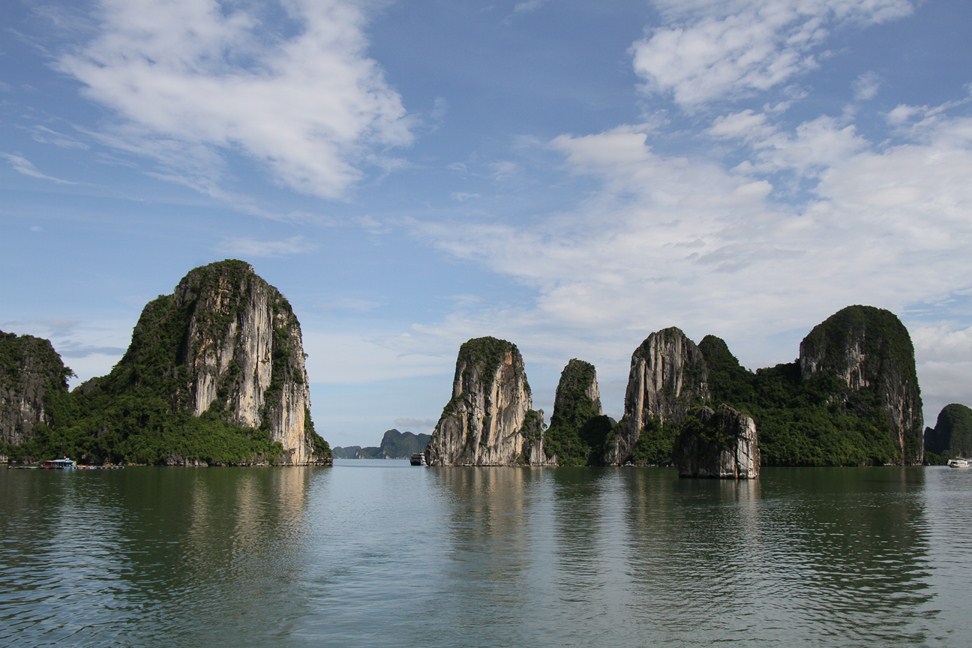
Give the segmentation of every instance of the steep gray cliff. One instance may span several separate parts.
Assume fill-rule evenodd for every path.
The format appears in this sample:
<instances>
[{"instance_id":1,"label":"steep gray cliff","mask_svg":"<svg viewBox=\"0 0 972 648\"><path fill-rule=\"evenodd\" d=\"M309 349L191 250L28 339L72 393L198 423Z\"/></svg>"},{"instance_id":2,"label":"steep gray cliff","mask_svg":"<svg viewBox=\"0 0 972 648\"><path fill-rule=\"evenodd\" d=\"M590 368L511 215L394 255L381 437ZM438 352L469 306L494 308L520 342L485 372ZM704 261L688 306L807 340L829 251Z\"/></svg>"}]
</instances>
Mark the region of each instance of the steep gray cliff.
<instances>
[{"instance_id":1,"label":"steep gray cliff","mask_svg":"<svg viewBox=\"0 0 972 648\"><path fill-rule=\"evenodd\" d=\"M326 447L314 431L310 415L310 401L300 325L286 299L242 261L229 260L194 269L181 280L172 295L160 297L146 306L134 331L131 346L110 376L99 382L99 388L118 395L142 390L166 396L175 409L188 410L197 417L210 412L230 424L263 430L272 442L279 442L284 450L275 462L288 465L304 465L330 459L321 456Z\"/></svg>"},{"instance_id":2,"label":"steep gray cliff","mask_svg":"<svg viewBox=\"0 0 972 648\"><path fill-rule=\"evenodd\" d=\"M755 420L724 404L715 410L709 407L700 408L684 421L674 445L673 455L680 477L707 477L735 479L755 479L759 477L760 457Z\"/></svg>"},{"instance_id":3,"label":"steep gray cliff","mask_svg":"<svg viewBox=\"0 0 972 648\"><path fill-rule=\"evenodd\" d=\"M860 411L868 409L875 400L885 415L888 433L893 444L898 449L905 464L921 464L923 459L923 428L921 395L916 375L914 349L908 331L896 316L889 311L868 306L850 306L838 312L814 328L801 343L799 361L801 377L805 382L818 377L836 378L845 388L840 396L848 408Z\"/></svg>"},{"instance_id":4,"label":"steep gray cliff","mask_svg":"<svg viewBox=\"0 0 972 648\"><path fill-rule=\"evenodd\" d=\"M630 460L643 430L650 422L660 425L681 423L690 409L708 401L707 370L704 358L697 346L678 328L672 327L651 334L633 353L625 397L625 411L615 441L606 449L605 464L620 465Z\"/></svg>"},{"instance_id":5,"label":"steep gray cliff","mask_svg":"<svg viewBox=\"0 0 972 648\"><path fill-rule=\"evenodd\" d=\"M543 452L543 434L542 413L532 410L532 398L520 353L513 343L490 337L471 339L462 345L457 358L452 398L445 407L426 449L427 463L434 466L469 465L479 466L524 464L539 465L547 462Z\"/></svg>"},{"instance_id":6,"label":"steep gray cliff","mask_svg":"<svg viewBox=\"0 0 972 648\"><path fill-rule=\"evenodd\" d=\"M33 427L40 423L50 426L54 422L50 404L52 398L67 395L67 378L72 375L71 369L66 368L48 340L27 335L21 336L0 331L0 444L20 445L31 437Z\"/></svg>"}]
</instances>

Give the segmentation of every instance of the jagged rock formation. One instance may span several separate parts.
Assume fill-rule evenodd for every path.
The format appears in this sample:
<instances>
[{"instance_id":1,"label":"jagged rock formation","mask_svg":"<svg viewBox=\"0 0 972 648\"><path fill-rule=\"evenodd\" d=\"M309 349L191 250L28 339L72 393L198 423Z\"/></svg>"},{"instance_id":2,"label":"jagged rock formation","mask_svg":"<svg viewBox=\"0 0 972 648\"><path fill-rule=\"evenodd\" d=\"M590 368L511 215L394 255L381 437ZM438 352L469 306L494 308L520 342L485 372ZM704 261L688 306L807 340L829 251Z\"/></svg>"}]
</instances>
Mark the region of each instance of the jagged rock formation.
<instances>
[{"instance_id":1,"label":"jagged rock formation","mask_svg":"<svg viewBox=\"0 0 972 648\"><path fill-rule=\"evenodd\" d=\"M934 428L926 428L924 434L924 442L926 451L947 457L972 457L972 409L962 404L949 404L940 411Z\"/></svg>"},{"instance_id":2,"label":"jagged rock formation","mask_svg":"<svg viewBox=\"0 0 972 648\"><path fill-rule=\"evenodd\" d=\"M196 418L209 413L231 425L262 430L271 443L280 443L282 451L273 463L301 465L329 461L329 451L314 431L310 415L310 401L300 325L286 299L242 261L229 260L194 269L181 280L172 295L161 296L146 306L134 330L130 347L112 373L89 389L117 396L141 392L165 397L176 411L190 411Z\"/></svg>"},{"instance_id":3,"label":"jagged rock formation","mask_svg":"<svg viewBox=\"0 0 972 648\"><path fill-rule=\"evenodd\" d=\"M512 343L490 337L471 339L462 345L457 358L452 398L445 407L426 450L427 463L432 466L469 465L477 466L526 464L537 465L547 463L543 451L543 414L532 409L532 397L519 350Z\"/></svg>"},{"instance_id":4,"label":"jagged rock formation","mask_svg":"<svg viewBox=\"0 0 972 648\"><path fill-rule=\"evenodd\" d=\"M717 410L707 407L700 408L684 421L679 435L675 441L673 454L680 477L707 477L737 479L755 479L759 477L760 456L755 423L752 418L724 405Z\"/></svg>"},{"instance_id":5,"label":"jagged rock formation","mask_svg":"<svg viewBox=\"0 0 972 648\"><path fill-rule=\"evenodd\" d=\"M868 306L850 306L833 315L813 329L801 343L799 361L801 378L806 382L818 376L835 377L846 387L844 405L860 409L867 407L865 401L877 400L887 419L891 440L905 464L921 464L923 459L923 430L921 397L916 375L914 350L908 331L896 316L889 311Z\"/></svg>"},{"instance_id":6,"label":"jagged rock formation","mask_svg":"<svg viewBox=\"0 0 972 648\"><path fill-rule=\"evenodd\" d=\"M610 465L620 465L630 460L643 430L649 423L678 425L684 420L689 410L708 401L707 368L701 351L680 329L672 327L651 334L633 353L626 392L624 414L614 443L607 450L604 461Z\"/></svg>"},{"instance_id":7,"label":"jagged rock formation","mask_svg":"<svg viewBox=\"0 0 972 648\"><path fill-rule=\"evenodd\" d=\"M590 363L572 358L563 370L557 388L553 413L550 426L544 434L544 448L550 462L561 466L578 465L588 465L594 457L602 456L604 439L613 426L613 422L603 415L595 367Z\"/></svg>"},{"instance_id":8,"label":"jagged rock formation","mask_svg":"<svg viewBox=\"0 0 972 648\"><path fill-rule=\"evenodd\" d=\"M66 367L48 340L27 335L20 336L0 331L0 452L5 444L18 445L30 439L34 426L38 424L52 425L54 417L49 404L52 398L67 396L67 378L74 374Z\"/></svg>"}]
</instances>

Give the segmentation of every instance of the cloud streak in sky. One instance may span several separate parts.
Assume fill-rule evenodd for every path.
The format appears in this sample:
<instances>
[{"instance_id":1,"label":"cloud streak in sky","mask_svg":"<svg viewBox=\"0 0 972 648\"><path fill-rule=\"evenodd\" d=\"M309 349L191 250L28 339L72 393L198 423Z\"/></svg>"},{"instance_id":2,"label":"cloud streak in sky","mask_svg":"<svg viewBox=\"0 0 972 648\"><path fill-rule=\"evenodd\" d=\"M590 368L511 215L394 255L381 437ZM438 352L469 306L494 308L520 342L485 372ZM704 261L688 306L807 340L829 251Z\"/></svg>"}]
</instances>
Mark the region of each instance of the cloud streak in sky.
<instances>
[{"instance_id":1,"label":"cloud streak in sky","mask_svg":"<svg viewBox=\"0 0 972 648\"><path fill-rule=\"evenodd\" d=\"M224 5L212 0L180 0L164 3L141 0L101 0L97 17L97 36L72 53L60 57L58 68L83 83L85 95L114 111L121 119L111 135L126 140L129 150L141 150L174 171L182 168L186 155L225 156L236 151L266 167L278 183L307 194L330 198L342 197L361 176L359 165L378 163L387 148L411 144L410 123L398 94L387 84L377 63L365 56L364 17L355 4L336 0L296 0L262 8L266 12L286 11L286 18L257 13L257 5ZM188 182L200 186L215 180L195 179ZM191 165L199 175L208 165Z\"/></svg>"},{"instance_id":2,"label":"cloud streak in sky","mask_svg":"<svg viewBox=\"0 0 972 648\"><path fill-rule=\"evenodd\" d=\"M29 160L19 155L7 153L0 153L0 157L6 159L12 168L18 173L25 176L64 185L73 185L77 183L52 176L43 173Z\"/></svg>"},{"instance_id":3,"label":"cloud streak in sky","mask_svg":"<svg viewBox=\"0 0 972 648\"><path fill-rule=\"evenodd\" d=\"M913 11L912 3L908 0L657 0L654 4L666 20L666 25L652 29L632 47L634 71L645 81L647 91L671 96L681 107L690 109L712 101L744 96L774 88L817 66L823 44L833 29L847 23L872 24L904 17Z\"/></svg>"}]
</instances>

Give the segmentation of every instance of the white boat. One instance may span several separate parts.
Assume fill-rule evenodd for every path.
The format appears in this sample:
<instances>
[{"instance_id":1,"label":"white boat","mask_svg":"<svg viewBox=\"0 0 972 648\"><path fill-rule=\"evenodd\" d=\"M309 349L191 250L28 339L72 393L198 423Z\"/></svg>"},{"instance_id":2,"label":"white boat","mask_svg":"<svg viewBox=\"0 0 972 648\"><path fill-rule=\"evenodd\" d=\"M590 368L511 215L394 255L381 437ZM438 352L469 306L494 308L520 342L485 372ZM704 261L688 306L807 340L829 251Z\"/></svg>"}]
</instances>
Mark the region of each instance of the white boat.
<instances>
[{"instance_id":1,"label":"white boat","mask_svg":"<svg viewBox=\"0 0 972 648\"><path fill-rule=\"evenodd\" d=\"M47 460L41 464L42 468L48 469L69 470L76 469L77 465L75 461L65 456L62 458Z\"/></svg>"},{"instance_id":2,"label":"white boat","mask_svg":"<svg viewBox=\"0 0 972 648\"><path fill-rule=\"evenodd\" d=\"M948 459L947 465L948 467L957 468L968 468L972 467L972 460L969 459L959 458Z\"/></svg>"},{"instance_id":3,"label":"white boat","mask_svg":"<svg viewBox=\"0 0 972 648\"><path fill-rule=\"evenodd\" d=\"M410 457L410 464L414 466L422 466L426 465L426 461L424 453L413 453Z\"/></svg>"}]
</instances>

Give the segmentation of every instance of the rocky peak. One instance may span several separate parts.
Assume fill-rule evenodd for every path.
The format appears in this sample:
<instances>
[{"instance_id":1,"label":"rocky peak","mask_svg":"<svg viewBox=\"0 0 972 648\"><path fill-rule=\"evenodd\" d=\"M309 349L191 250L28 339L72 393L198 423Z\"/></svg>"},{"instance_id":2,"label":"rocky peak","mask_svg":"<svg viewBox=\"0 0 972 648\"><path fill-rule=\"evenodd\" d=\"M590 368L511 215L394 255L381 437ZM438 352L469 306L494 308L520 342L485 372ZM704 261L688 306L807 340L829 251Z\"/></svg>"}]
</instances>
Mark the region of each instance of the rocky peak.
<instances>
[{"instance_id":1,"label":"rocky peak","mask_svg":"<svg viewBox=\"0 0 972 648\"><path fill-rule=\"evenodd\" d=\"M876 399L885 413L892 442L899 449L905 464L920 464L923 458L922 421L922 404L916 375L914 349L908 331L897 317L889 311L868 306L851 306L841 310L814 328L800 344L799 364L802 380L807 381L820 376L836 378L847 387L843 395L845 404L859 409L861 399Z\"/></svg>"},{"instance_id":2,"label":"rocky peak","mask_svg":"<svg viewBox=\"0 0 972 648\"><path fill-rule=\"evenodd\" d=\"M67 378L72 375L48 340L27 335L20 336L0 331L0 450L3 444L18 445L29 439L34 426L38 424L53 425L52 414L48 405L49 399L58 395L67 395Z\"/></svg>"},{"instance_id":3,"label":"rocky peak","mask_svg":"<svg viewBox=\"0 0 972 648\"><path fill-rule=\"evenodd\" d=\"M179 283L173 295L163 296L147 305L135 329L131 346L108 381L116 390L132 383L168 395L176 408L188 408L196 417L212 411L231 424L266 430L271 442L278 442L284 447L280 463L298 465L316 462L314 429L310 417L310 401L300 325L285 297L255 273L252 266L241 261L227 260L191 270Z\"/></svg>"},{"instance_id":4,"label":"rocky peak","mask_svg":"<svg viewBox=\"0 0 972 648\"><path fill-rule=\"evenodd\" d=\"M603 425L594 425L595 420L603 416L595 367L590 363L572 358L563 370L557 388L551 424L544 436L544 448L551 462L561 465L588 465L592 451L601 451L604 437Z\"/></svg>"},{"instance_id":5,"label":"rocky peak","mask_svg":"<svg viewBox=\"0 0 972 648\"><path fill-rule=\"evenodd\" d=\"M703 404L708 400L707 373L706 363L700 350L679 328L672 327L651 334L633 353L625 399L625 412L614 446L608 449L604 460L609 464L622 464L630 458L643 428L650 422L680 424L692 407Z\"/></svg>"},{"instance_id":6,"label":"rocky peak","mask_svg":"<svg viewBox=\"0 0 972 648\"><path fill-rule=\"evenodd\" d=\"M939 414L934 428L926 428L924 435L925 449L930 452L949 457L953 456L972 457L972 409L962 404L953 403L944 407Z\"/></svg>"},{"instance_id":7,"label":"rocky peak","mask_svg":"<svg viewBox=\"0 0 972 648\"><path fill-rule=\"evenodd\" d=\"M456 363L452 398L445 407L426 450L429 465L485 465L544 464L542 413L532 410L532 397L519 350L510 342L490 337L470 339L461 346Z\"/></svg>"}]
</instances>

